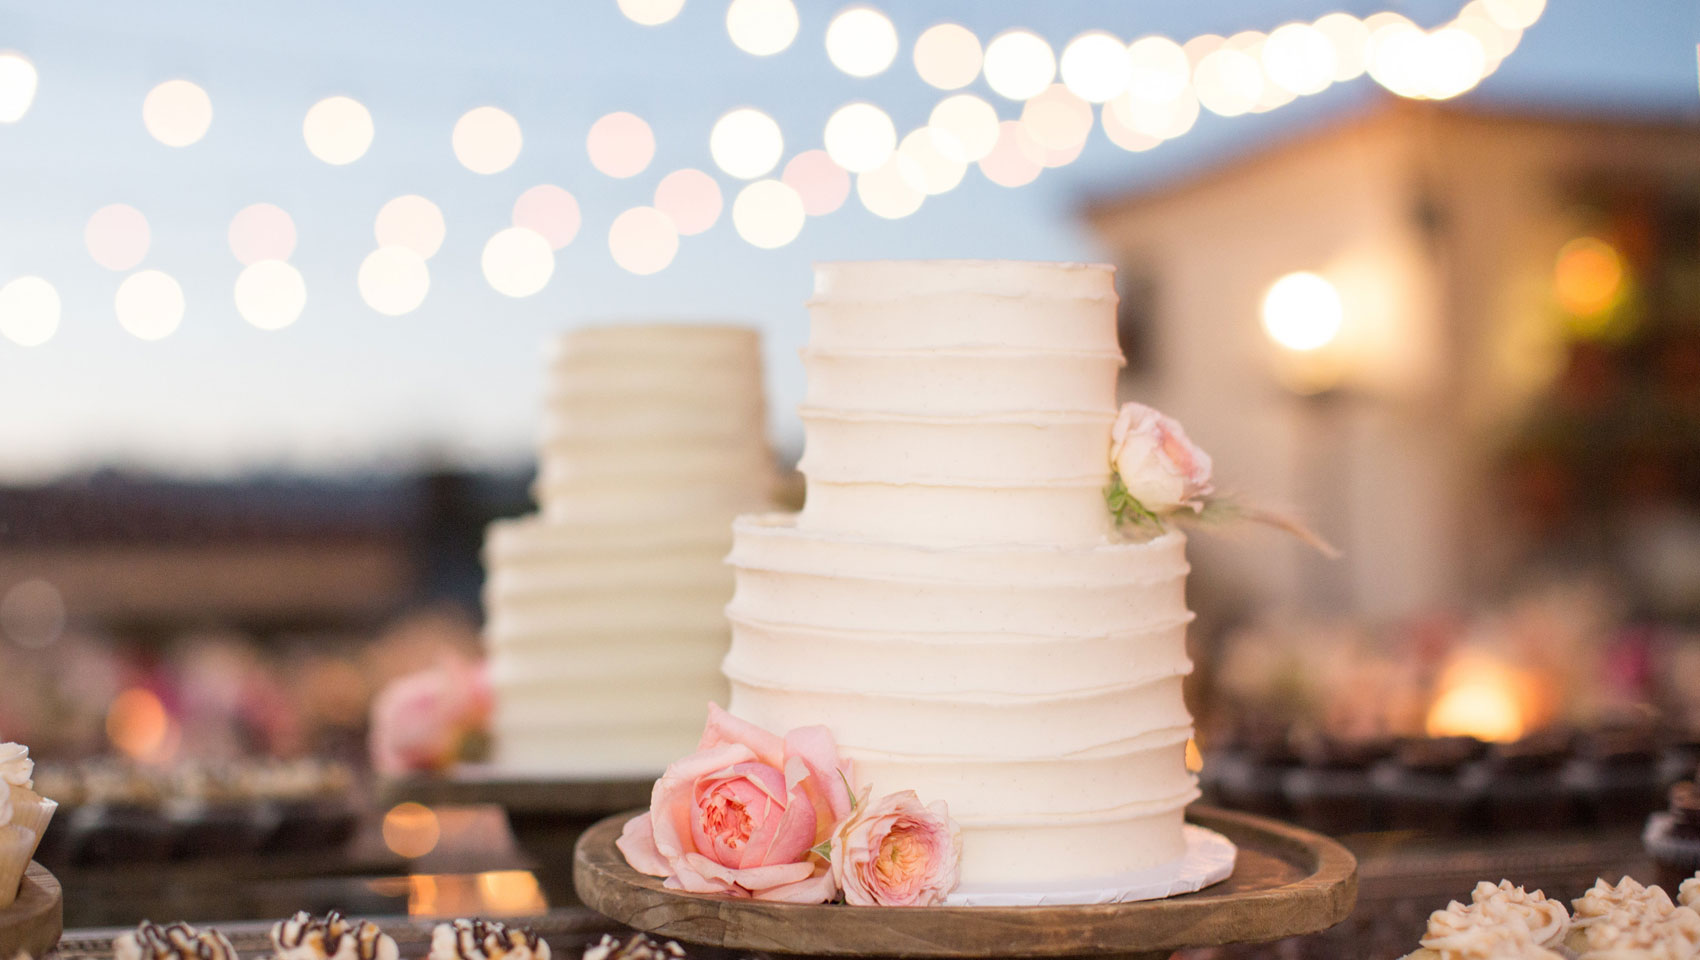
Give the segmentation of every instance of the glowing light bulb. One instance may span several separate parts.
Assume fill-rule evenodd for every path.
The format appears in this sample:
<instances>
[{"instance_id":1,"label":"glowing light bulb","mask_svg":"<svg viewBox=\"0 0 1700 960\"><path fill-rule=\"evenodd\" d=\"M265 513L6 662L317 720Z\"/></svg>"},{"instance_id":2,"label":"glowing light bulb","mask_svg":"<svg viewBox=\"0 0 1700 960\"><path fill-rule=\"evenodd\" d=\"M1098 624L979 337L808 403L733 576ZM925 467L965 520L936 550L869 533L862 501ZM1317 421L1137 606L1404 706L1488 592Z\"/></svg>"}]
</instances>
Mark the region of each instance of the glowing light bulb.
<instances>
[{"instance_id":1,"label":"glowing light bulb","mask_svg":"<svg viewBox=\"0 0 1700 960\"><path fill-rule=\"evenodd\" d=\"M827 121L824 134L826 152L837 164L852 172L866 172L882 166L896 149L897 141L895 126L886 112L872 104L859 102L846 105L835 111Z\"/></svg>"},{"instance_id":2,"label":"glowing light bulb","mask_svg":"<svg viewBox=\"0 0 1700 960\"><path fill-rule=\"evenodd\" d=\"M801 195L780 180L766 179L753 182L742 189L734 201L732 215L734 226L740 237L758 248L773 249L786 245L798 236L807 218Z\"/></svg>"},{"instance_id":3,"label":"glowing light bulb","mask_svg":"<svg viewBox=\"0 0 1700 960\"><path fill-rule=\"evenodd\" d=\"M150 246L151 232L145 216L134 207L124 204L111 204L95 212L86 224L84 234L86 247L97 264L110 270L129 271L142 263Z\"/></svg>"},{"instance_id":4,"label":"glowing light bulb","mask_svg":"<svg viewBox=\"0 0 1700 960\"><path fill-rule=\"evenodd\" d=\"M791 0L732 0L726 15L726 25L731 40L739 49L756 56L766 56L778 53L788 48L795 39L799 25L797 9Z\"/></svg>"},{"instance_id":5,"label":"glowing light bulb","mask_svg":"<svg viewBox=\"0 0 1700 960\"><path fill-rule=\"evenodd\" d=\"M1128 47L1115 37L1101 32L1082 34L1065 47L1060 60L1060 75L1066 88L1087 103L1103 103L1126 91L1133 77L1133 66Z\"/></svg>"},{"instance_id":6,"label":"glowing light bulb","mask_svg":"<svg viewBox=\"0 0 1700 960\"><path fill-rule=\"evenodd\" d=\"M158 270L144 270L132 274L121 283L115 298L115 311L121 326L139 339L151 341L162 339L176 330L184 317L185 303L182 288L174 278Z\"/></svg>"},{"instance_id":7,"label":"glowing light bulb","mask_svg":"<svg viewBox=\"0 0 1700 960\"><path fill-rule=\"evenodd\" d=\"M1019 121L1005 121L1000 124L998 141L990 153L977 162L982 172L992 182L1005 187L1018 187L1034 181L1044 169L1044 165L1036 156L1044 151L1032 142Z\"/></svg>"},{"instance_id":8,"label":"glowing light bulb","mask_svg":"<svg viewBox=\"0 0 1700 960\"><path fill-rule=\"evenodd\" d=\"M238 262L246 266L265 260L288 260L293 253L297 242L296 229L289 214L278 206L268 203L256 203L243 208L232 219L227 232L227 241L233 255Z\"/></svg>"},{"instance_id":9,"label":"glowing light bulb","mask_svg":"<svg viewBox=\"0 0 1700 960\"><path fill-rule=\"evenodd\" d=\"M932 111L929 118L929 126L949 138L940 138L940 148L958 150L957 160L974 163L989 154L997 144L999 130L999 120L995 109L983 99L971 94L957 94L943 100Z\"/></svg>"},{"instance_id":10,"label":"glowing light bulb","mask_svg":"<svg viewBox=\"0 0 1700 960\"><path fill-rule=\"evenodd\" d=\"M680 234L686 236L697 235L711 228L720 215L724 203L719 185L711 175L699 170L688 168L672 172L661 180L654 193L654 206L671 220Z\"/></svg>"},{"instance_id":11,"label":"glowing light bulb","mask_svg":"<svg viewBox=\"0 0 1700 960\"><path fill-rule=\"evenodd\" d=\"M1092 127L1094 118L1091 105L1073 93L1063 84L1055 84L1026 102L1020 121L1033 141L1049 150L1069 150L1085 141Z\"/></svg>"},{"instance_id":12,"label":"glowing light bulb","mask_svg":"<svg viewBox=\"0 0 1700 960\"><path fill-rule=\"evenodd\" d=\"M516 200L512 212L512 224L532 231L544 237L555 251L570 244L580 230L581 222L580 209L575 197L563 188L552 184L543 184L528 189Z\"/></svg>"},{"instance_id":13,"label":"glowing light bulb","mask_svg":"<svg viewBox=\"0 0 1700 960\"><path fill-rule=\"evenodd\" d=\"M1335 51L1328 37L1314 26L1301 23L1288 23L1271 32L1262 48L1261 59L1267 76L1277 86L1294 95L1308 95L1320 92L1332 83L1336 72Z\"/></svg>"},{"instance_id":14,"label":"glowing light bulb","mask_svg":"<svg viewBox=\"0 0 1700 960\"><path fill-rule=\"evenodd\" d=\"M1140 39L1129 45L1130 77L1128 95L1149 102L1166 102L1177 98L1189 87L1192 71L1192 66L1184 49L1169 38L1152 35Z\"/></svg>"},{"instance_id":15,"label":"glowing light bulb","mask_svg":"<svg viewBox=\"0 0 1700 960\"><path fill-rule=\"evenodd\" d=\"M1569 312L1581 316L1591 316L1604 312L1616 303L1623 286L1625 271L1623 259L1614 247L1599 238L1584 235L1570 241L1562 247L1555 261L1553 282L1559 305Z\"/></svg>"},{"instance_id":16,"label":"glowing light bulb","mask_svg":"<svg viewBox=\"0 0 1700 960\"><path fill-rule=\"evenodd\" d=\"M614 112L599 118L591 127L587 137L587 151L593 167L606 175L616 178L630 178L647 168L655 153L655 140L650 126L640 118L628 112Z\"/></svg>"},{"instance_id":17,"label":"glowing light bulb","mask_svg":"<svg viewBox=\"0 0 1700 960\"><path fill-rule=\"evenodd\" d=\"M1425 96L1427 81L1425 73L1428 36L1419 28L1407 21L1401 19L1389 21L1372 29L1367 50L1367 71L1374 80L1395 94L1412 98Z\"/></svg>"},{"instance_id":18,"label":"glowing light bulb","mask_svg":"<svg viewBox=\"0 0 1700 960\"><path fill-rule=\"evenodd\" d=\"M1118 147L1131 152L1142 152L1153 148L1161 143L1163 139L1140 131L1129 126L1123 118L1124 111L1116 109L1115 105L1122 103L1126 99L1126 95L1101 107L1100 116L1101 124L1107 138Z\"/></svg>"},{"instance_id":19,"label":"glowing light bulb","mask_svg":"<svg viewBox=\"0 0 1700 960\"><path fill-rule=\"evenodd\" d=\"M262 330L278 330L293 324L303 312L306 300L306 290L302 275L294 266L280 260L262 260L246 267L239 275L235 285L234 298L239 314L250 324Z\"/></svg>"},{"instance_id":20,"label":"glowing light bulb","mask_svg":"<svg viewBox=\"0 0 1700 960\"><path fill-rule=\"evenodd\" d=\"M899 219L909 216L920 208L925 198L925 192L917 185L925 180L922 172L914 168L914 161L895 152L885 164L875 170L859 174L856 179L857 194L866 209L877 216L887 219Z\"/></svg>"},{"instance_id":21,"label":"glowing light bulb","mask_svg":"<svg viewBox=\"0 0 1700 960\"><path fill-rule=\"evenodd\" d=\"M414 250L398 245L387 245L375 250L364 259L358 272L358 286L363 300L376 312L389 316L400 316L417 309L423 302L429 290L429 271L424 258Z\"/></svg>"},{"instance_id":22,"label":"glowing light bulb","mask_svg":"<svg viewBox=\"0 0 1700 960\"><path fill-rule=\"evenodd\" d=\"M523 137L520 125L512 115L494 106L482 106L467 112L457 121L452 134L452 147L457 158L467 169L480 174L495 174L507 169L516 161L522 148Z\"/></svg>"},{"instance_id":23,"label":"glowing light bulb","mask_svg":"<svg viewBox=\"0 0 1700 960\"><path fill-rule=\"evenodd\" d=\"M717 165L729 175L743 179L754 179L764 176L776 166L783 153L783 137L779 126L770 116L756 109L745 107L730 111L717 120L710 134L710 152Z\"/></svg>"},{"instance_id":24,"label":"glowing light bulb","mask_svg":"<svg viewBox=\"0 0 1700 960\"><path fill-rule=\"evenodd\" d=\"M443 215L437 205L421 195L404 195L390 200L379 210L374 223L374 236L379 247L402 247L410 250L423 259L430 259L440 248L447 232Z\"/></svg>"},{"instance_id":25,"label":"glowing light bulb","mask_svg":"<svg viewBox=\"0 0 1700 960\"><path fill-rule=\"evenodd\" d=\"M0 52L0 123L14 123L21 119L30 109L38 88L38 74L32 62L22 54L12 51Z\"/></svg>"},{"instance_id":26,"label":"glowing light bulb","mask_svg":"<svg viewBox=\"0 0 1700 960\"><path fill-rule=\"evenodd\" d=\"M168 146L181 147L191 145L204 137L212 120L212 107L210 99L203 89L190 81L178 79L159 84L148 93L143 103L143 118L146 129L158 141Z\"/></svg>"},{"instance_id":27,"label":"glowing light bulb","mask_svg":"<svg viewBox=\"0 0 1700 960\"><path fill-rule=\"evenodd\" d=\"M1264 328L1269 337L1282 347L1297 351L1313 351L1330 344L1338 335L1343 325L1344 313L1339 293L1330 282L1314 273L1296 272L1280 277L1268 290L1262 303L1262 319Z\"/></svg>"},{"instance_id":28,"label":"glowing light bulb","mask_svg":"<svg viewBox=\"0 0 1700 960\"><path fill-rule=\"evenodd\" d=\"M629 272L640 275L650 275L666 268L676 256L679 245L679 237L676 226L664 213L652 207L635 207L622 212L612 223L609 234L609 249L616 263Z\"/></svg>"},{"instance_id":29,"label":"glowing light bulb","mask_svg":"<svg viewBox=\"0 0 1700 960\"><path fill-rule=\"evenodd\" d=\"M27 347L40 345L52 338L58 328L62 310L61 301L54 287L45 279L35 276L20 276L0 287L0 334L18 345Z\"/></svg>"},{"instance_id":30,"label":"glowing light bulb","mask_svg":"<svg viewBox=\"0 0 1700 960\"><path fill-rule=\"evenodd\" d=\"M897 153L911 162L898 169L918 176L912 184L928 195L938 195L955 188L965 176L967 161L960 158L963 150L948 133L941 133L929 127L922 127L906 135Z\"/></svg>"},{"instance_id":31,"label":"glowing light bulb","mask_svg":"<svg viewBox=\"0 0 1700 960\"><path fill-rule=\"evenodd\" d=\"M1189 90L1183 90L1181 95L1164 102L1151 102L1133 97L1130 93L1117 98L1104 106L1104 112L1113 115L1121 128L1140 135L1145 138L1170 139L1183 135L1193 127L1199 115L1200 105L1196 96Z\"/></svg>"},{"instance_id":32,"label":"glowing light bulb","mask_svg":"<svg viewBox=\"0 0 1700 960\"><path fill-rule=\"evenodd\" d=\"M1348 13L1330 13L1316 20L1313 25L1329 42L1334 54L1335 73L1332 79L1336 82L1345 82L1361 76L1367 67L1367 49L1369 38L1369 30L1362 21Z\"/></svg>"},{"instance_id":33,"label":"glowing light bulb","mask_svg":"<svg viewBox=\"0 0 1700 960\"><path fill-rule=\"evenodd\" d=\"M917 72L923 81L936 88L944 90L955 90L969 85L979 76L983 59L983 52L978 37L966 27L953 23L940 23L925 30L916 41L913 57Z\"/></svg>"},{"instance_id":34,"label":"glowing light bulb","mask_svg":"<svg viewBox=\"0 0 1700 960\"><path fill-rule=\"evenodd\" d=\"M1426 36L1422 94L1431 99L1449 99L1460 95L1474 88L1487 73L1487 56L1481 42L1469 31L1456 27L1444 27Z\"/></svg>"},{"instance_id":35,"label":"glowing light bulb","mask_svg":"<svg viewBox=\"0 0 1700 960\"><path fill-rule=\"evenodd\" d=\"M618 8L630 20L643 26L654 26L666 23L677 17L683 6L685 0L618 0Z\"/></svg>"},{"instance_id":36,"label":"glowing light bulb","mask_svg":"<svg viewBox=\"0 0 1700 960\"><path fill-rule=\"evenodd\" d=\"M481 266L484 277L493 289L509 297L522 298L537 293L546 286L555 268L553 248L543 235L524 227L510 227L497 232L486 244L481 255Z\"/></svg>"},{"instance_id":37,"label":"glowing light bulb","mask_svg":"<svg viewBox=\"0 0 1700 960\"><path fill-rule=\"evenodd\" d=\"M984 54L984 72L988 85L998 94L1008 99L1023 101L1037 95L1048 87L1056 76L1056 61L1050 45L1042 38L1029 31L1017 29L1001 33L989 43Z\"/></svg>"},{"instance_id":38,"label":"glowing light bulb","mask_svg":"<svg viewBox=\"0 0 1700 960\"><path fill-rule=\"evenodd\" d=\"M1525 30L1531 26L1540 18L1546 7L1546 0L1484 0L1484 7L1486 14L1502 27L1508 30Z\"/></svg>"},{"instance_id":39,"label":"glowing light bulb","mask_svg":"<svg viewBox=\"0 0 1700 960\"><path fill-rule=\"evenodd\" d=\"M883 72L894 61L898 48L898 36L890 19L883 13L870 7L855 6L839 11L828 25L825 40L829 60L844 73L854 77L870 77Z\"/></svg>"},{"instance_id":40,"label":"glowing light bulb","mask_svg":"<svg viewBox=\"0 0 1700 960\"><path fill-rule=\"evenodd\" d=\"M798 192L808 216L823 216L838 210L847 199L852 186L850 174L823 150L810 150L797 155L787 162L781 180Z\"/></svg>"},{"instance_id":41,"label":"glowing light bulb","mask_svg":"<svg viewBox=\"0 0 1700 960\"><path fill-rule=\"evenodd\" d=\"M344 165L354 162L366 154L374 138L374 124L369 110L356 100L345 96L334 96L321 100L309 109L303 122L303 136L309 151L320 160L333 165Z\"/></svg>"}]
</instances>

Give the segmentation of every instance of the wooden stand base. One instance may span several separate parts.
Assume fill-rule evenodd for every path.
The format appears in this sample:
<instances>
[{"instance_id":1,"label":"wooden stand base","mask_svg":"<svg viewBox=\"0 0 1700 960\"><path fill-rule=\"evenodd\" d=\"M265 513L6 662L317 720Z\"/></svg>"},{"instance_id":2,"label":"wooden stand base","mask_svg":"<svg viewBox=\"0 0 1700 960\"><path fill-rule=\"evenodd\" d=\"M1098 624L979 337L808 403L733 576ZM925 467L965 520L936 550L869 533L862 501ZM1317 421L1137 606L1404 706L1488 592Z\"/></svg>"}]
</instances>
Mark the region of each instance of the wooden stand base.
<instances>
[{"instance_id":1,"label":"wooden stand base","mask_svg":"<svg viewBox=\"0 0 1700 960\"><path fill-rule=\"evenodd\" d=\"M21 952L36 958L44 955L57 945L62 931L63 904L61 887L56 878L38 863L32 862L27 869L18 897L10 906L0 909L0 958L12 958Z\"/></svg>"}]
</instances>

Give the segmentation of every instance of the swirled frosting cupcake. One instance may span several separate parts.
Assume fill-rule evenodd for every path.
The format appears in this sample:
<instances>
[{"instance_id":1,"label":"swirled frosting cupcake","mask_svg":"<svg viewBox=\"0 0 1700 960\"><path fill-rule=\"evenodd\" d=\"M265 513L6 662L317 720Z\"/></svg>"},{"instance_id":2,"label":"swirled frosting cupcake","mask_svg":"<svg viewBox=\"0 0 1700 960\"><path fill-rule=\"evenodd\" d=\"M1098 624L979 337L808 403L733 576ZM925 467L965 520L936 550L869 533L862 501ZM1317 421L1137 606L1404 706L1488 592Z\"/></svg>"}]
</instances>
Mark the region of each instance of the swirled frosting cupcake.
<instances>
[{"instance_id":1,"label":"swirled frosting cupcake","mask_svg":"<svg viewBox=\"0 0 1700 960\"><path fill-rule=\"evenodd\" d=\"M1578 951L1582 960L1693 960L1700 955L1700 913L1682 906L1662 915L1622 908L1587 928L1585 934L1585 948Z\"/></svg>"},{"instance_id":2,"label":"swirled frosting cupcake","mask_svg":"<svg viewBox=\"0 0 1700 960\"><path fill-rule=\"evenodd\" d=\"M623 942L606 933L598 943L586 949L581 960L682 960L686 955L684 949L675 941L658 941L638 932Z\"/></svg>"},{"instance_id":3,"label":"swirled frosting cupcake","mask_svg":"<svg viewBox=\"0 0 1700 960\"><path fill-rule=\"evenodd\" d=\"M33 766L27 747L14 743L0 743L0 908L8 907L16 900L24 874L57 807L56 803L34 792Z\"/></svg>"},{"instance_id":4,"label":"swirled frosting cupcake","mask_svg":"<svg viewBox=\"0 0 1700 960\"><path fill-rule=\"evenodd\" d=\"M1667 917L1677 907L1666 892L1658 886L1648 887L1625 875L1617 884L1608 884L1602 878L1581 897L1573 901L1573 919L1572 930L1565 944L1580 955L1593 947L1603 948L1609 942L1608 934L1590 938L1590 931L1596 927L1608 927L1612 930L1620 930L1632 925L1639 926Z\"/></svg>"},{"instance_id":5,"label":"swirled frosting cupcake","mask_svg":"<svg viewBox=\"0 0 1700 960\"><path fill-rule=\"evenodd\" d=\"M460 919L449 923L440 924L433 929L429 960L550 960L550 946L532 930L489 921Z\"/></svg>"},{"instance_id":6,"label":"swirled frosting cupcake","mask_svg":"<svg viewBox=\"0 0 1700 960\"><path fill-rule=\"evenodd\" d=\"M279 922L272 927L271 936L277 960L398 960L399 952L396 942L376 925L364 920L350 920L333 911L318 919L302 910L288 920Z\"/></svg>"},{"instance_id":7,"label":"swirled frosting cupcake","mask_svg":"<svg viewBox=\"0 0 1700 960\"><path fill-rule=\"evenodd\" d=\"M144 921L134 931L123 934L113 942L114 960L238 960L238 955L228 939L219 931L210 928L203 931L184 923L159 925Z\"/></svg>"}]
</instances>

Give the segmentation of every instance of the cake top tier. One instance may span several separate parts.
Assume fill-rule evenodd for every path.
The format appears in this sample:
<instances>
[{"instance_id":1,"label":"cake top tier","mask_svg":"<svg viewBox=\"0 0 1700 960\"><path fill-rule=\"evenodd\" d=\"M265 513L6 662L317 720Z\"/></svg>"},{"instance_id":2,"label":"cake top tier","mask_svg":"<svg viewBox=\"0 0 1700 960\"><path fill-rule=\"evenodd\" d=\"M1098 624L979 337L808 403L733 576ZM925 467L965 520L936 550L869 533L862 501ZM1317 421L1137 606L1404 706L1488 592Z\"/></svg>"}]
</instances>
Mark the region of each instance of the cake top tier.
<instances>
[{"instance_id":1,"label":"cake top tier","mask_svg":"<svg viewBox=\"0 0 1700 960\"><path fill-rule=\"evenodd\" d=\"M706 358L746 355L759 356L761 335L755 328L727 323L644 322L627 324L590 326L568 331L555 337L550 345L550 361L555 362L581 357L641 358L659 360L678 358L700 362Z\"/></svg>"},{"instance_id":2,"label":"cake top tier","mask_svg":"<svg viewBox=\"0 0 1700 960\"><path fill-rule=\"evenodd\" d=\"M828 261L816 264L814 302L864 302L897 301L918 297L961 295L1019 298L1030 300L1115 300L1114 269L1110 265L1056 262L987 260Z\"/></svg>"}]
</instances>

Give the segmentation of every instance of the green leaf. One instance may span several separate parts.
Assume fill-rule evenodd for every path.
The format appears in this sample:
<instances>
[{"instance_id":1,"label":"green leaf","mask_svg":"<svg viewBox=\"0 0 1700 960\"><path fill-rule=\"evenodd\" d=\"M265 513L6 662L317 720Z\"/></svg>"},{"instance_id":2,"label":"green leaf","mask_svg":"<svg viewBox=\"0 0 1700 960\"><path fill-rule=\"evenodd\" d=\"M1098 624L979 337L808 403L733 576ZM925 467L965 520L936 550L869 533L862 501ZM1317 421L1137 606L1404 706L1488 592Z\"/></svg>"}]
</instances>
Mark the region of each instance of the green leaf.
<instances>
[{"instance_id":1,"label":"green leaf","mask_svg":"<svg viewBox=\"0 0 1700 960\"><path fill-rule=\"evenodd\" d=\"M1106 503L1118 525L1126 524L1149 528L1157 533L1162 533L1166 529L1162 517L1147 508L1129 492L1119 473L1112 473L1111 485L1105 490Z\"/></svg>"},{"instance_id":2,"label":"green leaf","mask_svg":"<svg viewBox=\"0 0 1700 960\"><path fill-rule=\"evenodd\" d=\"M831 861L831 841L825 841L812 848L810 852L821 857L824 860Z\"/></svg>"}]
</instances>

